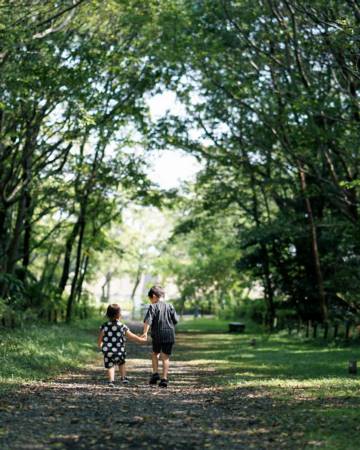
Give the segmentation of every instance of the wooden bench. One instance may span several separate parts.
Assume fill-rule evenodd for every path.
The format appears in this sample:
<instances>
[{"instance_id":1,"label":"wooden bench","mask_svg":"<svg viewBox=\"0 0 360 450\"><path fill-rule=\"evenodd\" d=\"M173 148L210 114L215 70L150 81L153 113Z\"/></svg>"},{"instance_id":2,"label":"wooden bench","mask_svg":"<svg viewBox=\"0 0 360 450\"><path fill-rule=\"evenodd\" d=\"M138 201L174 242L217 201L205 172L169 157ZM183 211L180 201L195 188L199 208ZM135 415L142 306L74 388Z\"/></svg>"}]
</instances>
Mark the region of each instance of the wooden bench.
<instances>
[{"instance_id":1,"label":"wooden bench","mask_svg":"<svg viewBox=\"0 0 360 450\"><path fill-rule=\"evenodd\" d=\"M245 331L245 325L244 323L236 322L232 322L228 324L229 326L229 332L242 333Z\"/></svg>"}]
</instances>

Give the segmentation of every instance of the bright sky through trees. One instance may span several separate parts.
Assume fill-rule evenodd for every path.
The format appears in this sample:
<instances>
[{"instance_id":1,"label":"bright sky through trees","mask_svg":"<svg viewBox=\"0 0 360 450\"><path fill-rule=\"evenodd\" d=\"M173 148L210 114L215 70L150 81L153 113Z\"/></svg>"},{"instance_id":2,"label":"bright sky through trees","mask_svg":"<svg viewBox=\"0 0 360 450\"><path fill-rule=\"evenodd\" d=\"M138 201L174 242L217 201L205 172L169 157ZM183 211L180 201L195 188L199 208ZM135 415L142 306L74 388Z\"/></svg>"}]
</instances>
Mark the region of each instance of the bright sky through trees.
<instances>
[{"instance_id":1,"label":"bright sky through trees","mask_svg":"<svg viewBox=\"0 0 360 450\"><path fill-rule=\"evenodd\" d=\"M152 154L149 159L152 170L149 174L149 178L160 185L164 189L177 188L184 181L188 181L193 180L196 174L201 169L201 164L197 161L195 157L182 151L165 150ZM176 98L175 92L165 91L164 93L153 96L148 102L152 119L156 120L171 112L171 114L183 115L185 112L184 108Z\"/></svg>"},{"instance_id":2,"label":"bright sky through trees","mask_svg":"<svg viewBox=\"0 0 360 450\"><path fill-rule=\"evenodd\" d=\"M192 156L180 151L168 150L163 150L165 151L158 152L150 157L150 162L152 170L149 174L149 178L153 181L159 184L161 188L166 189L177 188L184 181L189 181L193 179L201 167L201 164Z\"/></svg>"}]
</instances>

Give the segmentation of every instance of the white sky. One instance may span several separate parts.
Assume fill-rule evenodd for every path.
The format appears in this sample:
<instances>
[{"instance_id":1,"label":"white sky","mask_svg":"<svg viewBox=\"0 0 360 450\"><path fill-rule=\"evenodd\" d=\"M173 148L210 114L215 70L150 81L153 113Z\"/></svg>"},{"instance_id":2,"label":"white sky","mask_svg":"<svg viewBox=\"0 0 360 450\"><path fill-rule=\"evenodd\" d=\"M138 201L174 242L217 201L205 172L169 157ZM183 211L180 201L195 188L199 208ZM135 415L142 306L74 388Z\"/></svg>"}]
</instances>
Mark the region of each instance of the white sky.
<instances>
[{"instance_id":1,"label":"white sky","mask_svg":"<svg viewBox=\"0 0 360 450\"><path fill-rule=\"evenodd\" d=\"M161 188L168 189L179 187L182 182L194 180L197 172L201 169L201 164L192 156L180 151L172 150L163 150L149 157L152 169L151 173L148 174L150 179L160 185Z\"/></svg>"},{"instance_id":2,"label":"white sky","mask_svg":"<svg viewBox=\"0 0 360 450\"><path fill-rule=\"evenodd\" d=\"M201 168L201 164L192 156L180 150L167 150L165 149L151 155L149 158L152 170L148 177L153 181L159 184L161 188L166 189L177 188L183 181L190 181L194 179L196 174ZM155 121L169 112L181 115L185 113L184 107L176 100L176 96L173 92L165 91L164 93L153 96L148 102L151 116Z\"/></svg>"}]
</instances>

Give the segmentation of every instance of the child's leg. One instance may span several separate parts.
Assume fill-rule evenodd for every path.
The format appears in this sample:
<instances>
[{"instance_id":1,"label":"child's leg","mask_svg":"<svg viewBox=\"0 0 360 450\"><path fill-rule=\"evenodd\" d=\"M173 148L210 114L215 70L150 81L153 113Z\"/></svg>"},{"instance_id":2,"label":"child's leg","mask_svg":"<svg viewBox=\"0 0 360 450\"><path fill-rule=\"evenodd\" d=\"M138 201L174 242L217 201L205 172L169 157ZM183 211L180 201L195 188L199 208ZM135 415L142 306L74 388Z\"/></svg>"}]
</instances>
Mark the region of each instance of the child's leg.
<instances>
[{"instance_id":1,"label":"child's leg","mask_svg":"<svg viewBox=\"0 0 360 450\"><path fill-rule=\"evenodd\" d=\"M126 366L124 362L123 364L119 365L119 368L120 376L123 380L124 379L126 375Z\"/></svg>"},{"instance_id":2,"label":"child's leg","mask_svg":"<svg viewBox=\"0 0 360 450\"><path fill-rule=\"evenodd\" d=\"M158 373L158 363L159 353L152 352L152 365L153 373Z\"/></svg>"},{"instance_id":3,"label":"child's leg","mask_svg":"<svg viewBox=\"0 0 360 450\"><path fill-rule=\"evenodd\" d=\"M169 361L170 355L169 355L165 353L161 352L160 357L162 361L162 368L163 370L162 374L162 378L166 380L168 379L169 365Z\"/></svg>"},{"instance_id":4,"label":"child's leg","mask_svg":"<svg viewBox=\"0 0 360 450\"><path fill-rule=\"evenodd\" d=\"M109 382L114 382L115 374L115 367L112 367L108 369L108 374Z\"/></svg>"}]
</instances>

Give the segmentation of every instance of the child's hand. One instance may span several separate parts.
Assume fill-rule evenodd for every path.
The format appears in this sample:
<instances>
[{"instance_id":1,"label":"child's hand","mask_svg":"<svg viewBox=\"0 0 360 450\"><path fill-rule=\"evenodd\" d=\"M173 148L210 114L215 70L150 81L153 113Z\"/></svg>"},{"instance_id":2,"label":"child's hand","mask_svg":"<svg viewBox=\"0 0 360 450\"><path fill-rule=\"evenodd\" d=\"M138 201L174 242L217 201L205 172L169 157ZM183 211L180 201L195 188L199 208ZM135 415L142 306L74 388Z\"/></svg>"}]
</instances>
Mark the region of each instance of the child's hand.
<instances>
[{"instance_id":1,"label":"child's hand","mask_svg":"<svg viewBox=\"0 0 360 450\"><path fill-rule=\"evenodd\" d=\"M147 343L147 337L144 337L144 335L140 335L139 337L138 335L138 338L141 344L143 344Z\"/></svg>"},{"instance_id":2,"label":"child's hand","mask_svg":"<svg viewBox=\"0 0 360 450\"><path fill-rule=\"evenodd\" d=\"M145 339L146 341L147 339L147 333L143 333L140 337Z\"/></svg>"}]
</instances>

